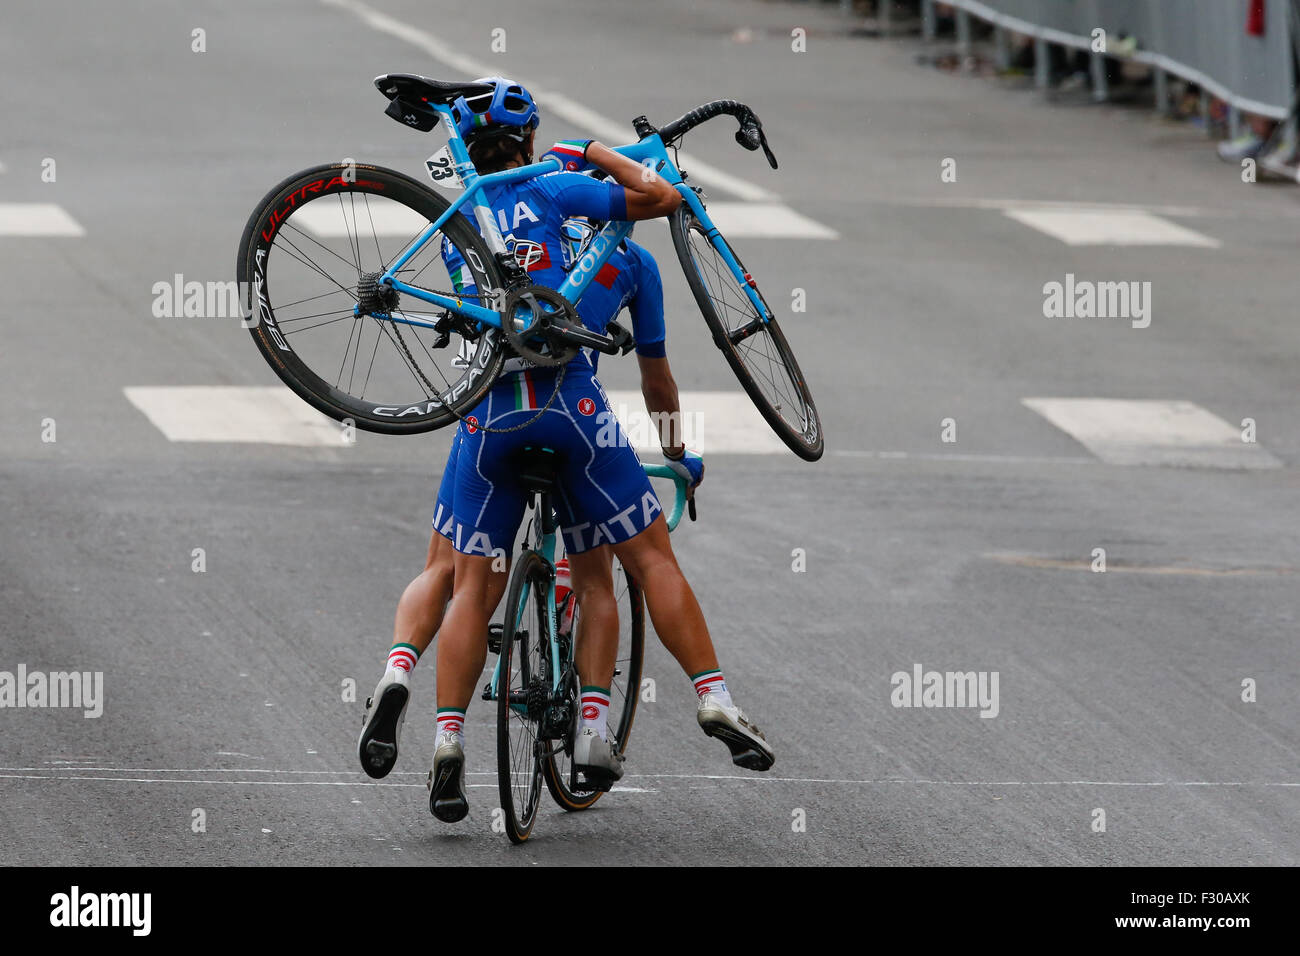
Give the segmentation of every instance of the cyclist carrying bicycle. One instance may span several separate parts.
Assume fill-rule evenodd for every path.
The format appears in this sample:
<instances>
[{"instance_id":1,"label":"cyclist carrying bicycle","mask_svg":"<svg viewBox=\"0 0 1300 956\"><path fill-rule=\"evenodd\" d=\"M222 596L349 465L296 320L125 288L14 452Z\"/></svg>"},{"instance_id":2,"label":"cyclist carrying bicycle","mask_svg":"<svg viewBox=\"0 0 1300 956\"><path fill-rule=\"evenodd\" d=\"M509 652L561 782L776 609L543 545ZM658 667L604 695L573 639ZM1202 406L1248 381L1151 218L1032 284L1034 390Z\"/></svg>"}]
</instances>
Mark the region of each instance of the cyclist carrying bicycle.
<instances>
[{"instance_id":1,"label":"cyclist carrying bicycle","mask_svg":"<svg viewBox=\"0 0 1300 956\"><path fill-rule=\"evenodd\" d=\"M613 614L613 642L608 642L608 617L588 583L610 577L607 546L642 587L655 631L694 682L699 696L698 721L706 733L725 741L737 766L766 771L775 759L764 735L731 700L700 608L674 557L661 507L626 436L607 439L613 414L588 354L581 352L562 370L516 363L462 423L456 440L450 528L454 553L453 596L442 623L437 660L438 734L430 781L430 809L439 819L453 823L469 812L464 790L464 715L486 660L488 622L504 584L504 573L493 569L494 555L511 552L527 497L515 474L515 454L525 446L546 446L559 454L556 506L585 620L576 659L584 686L582 725L574 758L575 766L606 767L615 780L623 772L602 732L617 641L617 617L610 583L608 612ZM561 254L566 219L641 220L667 215L681 202L675 189L651 171L595 142L560 145L566 165L591 164L614 179L603 183L570 169L501 188L490 200L494 211L507 222L507 240L538 284L555 288L564 277ZM584 296L578 310L584 323L602 333L630 293L644 389L652 411L676 410L675 384L671 410L662 394L672 381L663 352L661 288L652 257L631 242L610 264L634 279L599 309ZM531 163L538 110L527 90L503 78L483 79L494 91L471 104L457 101L460 129L480 173ZM667 463L698 485L703 461L679 447L666 447ZM658 304L657 341L654 320L636 301L643 289ZM619 276L610 275L608 288L614 293ZM603 637L583 648L591 633ZM538 412L558 388L550 407Z\"/></svg>"}]
</instances>

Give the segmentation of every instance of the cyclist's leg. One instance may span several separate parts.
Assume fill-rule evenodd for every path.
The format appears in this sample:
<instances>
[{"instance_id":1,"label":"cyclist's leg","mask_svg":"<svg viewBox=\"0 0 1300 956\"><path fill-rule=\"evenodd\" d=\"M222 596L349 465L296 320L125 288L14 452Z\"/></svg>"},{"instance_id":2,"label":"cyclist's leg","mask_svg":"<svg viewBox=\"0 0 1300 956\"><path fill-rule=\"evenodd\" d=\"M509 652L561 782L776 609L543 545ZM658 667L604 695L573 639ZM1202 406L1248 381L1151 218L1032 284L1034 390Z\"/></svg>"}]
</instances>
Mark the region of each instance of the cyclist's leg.
<instances>
[{"instance_id":1,"label":"cyclist's leg","mask_svg":"<svg viewBox=\"0 0 1300 956\"><path fill-rule=\"evenodd\" d=\"M437 738L429 780L431 813L444 822L457 822L469 812L464 783L464 717L486 660L488 621L505 586L506 574L500 556L509 553L525 503L503 457L495 450L482 447L490 435L468 428L464 435L453 498L454 538L453 593L440 633L437 650ZM492 422L491 409L495 391L475 413L480 421ZM509 442L496 442L508 453Z\"/></svg>"},{"instance_id":2,"label":"cyclist's leg","mask_svg":"<svg viewBox=\"0 0 1300 956\"><path fill-rule=\"evenodd\" d=\"M619 634L619 621L612 574L612 555L608 547L601 547L568 555L572 586L580 611L575 647L575 662L582 685L609 689L616 664Z\"/></svg>"},{"instance_id":3,"label":"cyclist's leg","mask_svg":"<svg viewBox=\"0 0 1300 956\"><path fill-rule=\"evenodd\" d=\"M506 561L523 514L526 498L516 479L511 459L514 450L533 429L511 434L491 433L466 428L463 433L453 500L454 538L453 593L442 628L438 651L437 686L439 711L450 707L464 711L471 699L486 657L488 621L507 584ZM475 412L479 419L493 425L493 404L500 404L504 390L497 388Z\"/></svg>"},{"instance_id":4,"label":"cyclist's leg","mask_svg":"<svg viewBox=\"0 0 1300 956\"><path fill-rule=\"evenodd\" d=\"M393 641L388 652L386 669L366 704L358 750L363 769L372 777L381 778L391 771L397 760L400 735L410 697L409 679L417 661L424 654L439 628L452 588L451 497L454 486L459 440L459 434L454 438L440 485L425 569L408 585L399 601L395 617Z\"/></svg>"},{"instance_id":5,"label":"cyclist's leg","mask_svg":"<svg viewBox=\"0 0 1300 956\"><path fill-rule=\"evenodd\" d=\"M703 614L673 555L665 519L660 515L649 528L627 540L611 546L625 567L641 585L653 625L661 640L695 684L699 700L697 720L704 732L723 741L731 752L733 763L746 769L764 771L774 764L774 753L762 732L734 703L726 689Z\"/></svg>"},{"instance_id":6,"label":"cyclist's leg","mask_svg":"<svg viewBox=\"0 0 1300 956\"><path fill-rule=\"evenodd\" d=\"M718 661L702 611L673 554L666 522L660 515L649 527L632 538L612 546L614 553L641 586L653 626L660 639L688 676L718 669Z\"/></svg>"},{"instance_id":7,"label":"cyclist's leg","mask_svg":"<svg viewBox=\"0 0 1300 956\"><path fill-rule=\"evenodd\" d=\"M505 586L506 572L492 570L494 559L491 555L474 555L456 552L454 556L455 582L453 597L448 607L437 652L437 696L439 712L452 707L464 712L470 703L486 661L489 620Z\"/></svg>"}]
</instances>

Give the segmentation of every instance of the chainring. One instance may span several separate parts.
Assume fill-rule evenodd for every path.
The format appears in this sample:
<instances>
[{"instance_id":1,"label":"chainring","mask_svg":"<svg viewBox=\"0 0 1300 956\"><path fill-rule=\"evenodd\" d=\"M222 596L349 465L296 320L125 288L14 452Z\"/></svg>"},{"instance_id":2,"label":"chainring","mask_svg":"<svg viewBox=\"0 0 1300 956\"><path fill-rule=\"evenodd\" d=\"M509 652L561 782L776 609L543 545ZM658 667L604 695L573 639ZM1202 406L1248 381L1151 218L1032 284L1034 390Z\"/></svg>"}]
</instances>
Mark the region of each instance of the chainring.
<instances>
[{"instance_id":1,"label":"chainring","mask_svg":"<svg viewBox=\"0 0 1300 956\"><path fill-rule=\"evenodd\" d=\"M551 316L556 316L572 324L582 324L573 305L557 291L539 285L525 285L506 292L501 312L503 333L507 342L520 357L540 367L564 366L577 355L579 345L559 345L546 335L552 321ZM527 308L534 317L533 323L523 331L516 328L514 317L516 308ZM540 349L529 342L540 336L544 343Z\"/></svg>"}]
</instances>

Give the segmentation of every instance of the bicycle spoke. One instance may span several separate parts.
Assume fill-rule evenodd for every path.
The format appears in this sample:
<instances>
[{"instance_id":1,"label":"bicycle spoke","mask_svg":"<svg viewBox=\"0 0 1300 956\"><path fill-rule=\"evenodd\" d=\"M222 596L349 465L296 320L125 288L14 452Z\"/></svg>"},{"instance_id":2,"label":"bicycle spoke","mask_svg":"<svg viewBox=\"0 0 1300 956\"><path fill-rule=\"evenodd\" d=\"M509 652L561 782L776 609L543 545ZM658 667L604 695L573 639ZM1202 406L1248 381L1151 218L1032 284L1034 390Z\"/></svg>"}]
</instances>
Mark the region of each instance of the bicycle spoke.
<instances>
[{"instance_id":1,"label":"bicycle spoke","mask_svg":"<svg viewBox=\"0 0 1300 956\"><path fill-rule=\"evenodd\" d=\"M318 246L323 250L338 259L353 270L359 271L357 264L345 258L332 249L325 245L315 238L297 227L289 220L285 220L284 224L284 228L290 228L304 238ZM321 268L322 274L329 276Z\"/></svg>"},{"instance_id":2,"label":"bicycle spoke","mask_svg":"<svg viewBox=\"0 0 1300 956\"><path fill-rule=\"evenodd\" d=\"M350 310L341 314L337 317L314 325L305 327L301 329L287 330L282 329L282 333L286 338L291 335L332 324L354 317L354 314Z\"/></svg>"},{"instance_id":3,"label":"bicycle spoke","mask_svg":"<svg viewBox=\"0 0 1300 956\"><path fill-rule=\"evenodd\" d=\"M811 418L798 378L781 353L764 320L719 252L695 223L687 232L690 255L726 330L725 337L736 358L742 362L775 412L806 435Z\"/></svg>"}]
</instances>

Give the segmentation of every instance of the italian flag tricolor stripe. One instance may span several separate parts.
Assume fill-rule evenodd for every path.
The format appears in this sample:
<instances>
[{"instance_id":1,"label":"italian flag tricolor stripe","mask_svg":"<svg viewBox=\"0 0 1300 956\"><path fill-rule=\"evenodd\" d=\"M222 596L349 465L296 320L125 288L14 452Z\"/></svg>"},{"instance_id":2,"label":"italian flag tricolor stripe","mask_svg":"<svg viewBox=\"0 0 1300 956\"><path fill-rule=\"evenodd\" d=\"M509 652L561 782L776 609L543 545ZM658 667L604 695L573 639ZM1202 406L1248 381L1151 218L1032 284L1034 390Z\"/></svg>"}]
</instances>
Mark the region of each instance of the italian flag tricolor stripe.
<instances>
[{"instance_id":1,"label":"italian flag tricolor stripe","mask_svg":"<svg viewBox=\"0 0 1300 956\"><path fill-rule=\"evenodd\" d=\"M524 371L517 376L514 383L515 395L515 410L535 410L538 406L535 388L531 373Z\"/></svg>"},{"instance_id":2,"label":"italian flag tricolor stripe","mask_svg":"<svg viewBox=\"0 0 1300 956\"><path fill-rule=\"evenodd\" d=\"M559 141L554 144L551 151L580 158L584 156L585 141L575 140L573 141Z\"/></svg>"}]
</instances>

